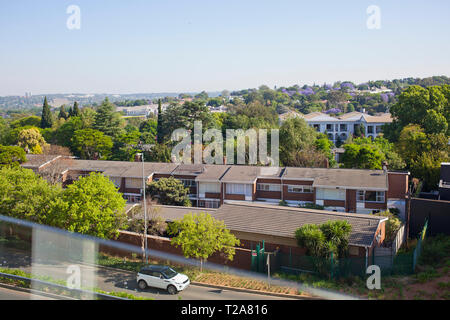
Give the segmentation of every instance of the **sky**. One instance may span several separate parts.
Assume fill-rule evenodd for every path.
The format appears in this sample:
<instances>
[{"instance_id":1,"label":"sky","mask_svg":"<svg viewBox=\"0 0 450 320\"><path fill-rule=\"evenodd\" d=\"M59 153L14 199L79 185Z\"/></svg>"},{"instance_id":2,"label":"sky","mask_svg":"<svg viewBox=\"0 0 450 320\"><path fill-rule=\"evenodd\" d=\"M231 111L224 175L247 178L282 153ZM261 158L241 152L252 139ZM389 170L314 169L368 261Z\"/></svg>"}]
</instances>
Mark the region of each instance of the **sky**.
<instances>
[{"instance_id":1,"label":"sky","mask_svg":"<svg viewBox=\"0 0 450 320\"><path fill-rule=\"evenodd\" d=\"M264 84L273 87L342 81L347 80L361 83L366 81L439 75L450 76L450 0L345 0L339 1L267 0L163 0L40 0L0 1L0 95L48 94L55 93L105 93L118 94L135 93L215 91L254 88ZM69 29L66 22L73 15L66 11L71 4L80 8L80 29ZM370 5L376 5L380 10L380 29L369 29L366 22L374 17L374 12L366 13Z\"/></svg>"}]
</instances>

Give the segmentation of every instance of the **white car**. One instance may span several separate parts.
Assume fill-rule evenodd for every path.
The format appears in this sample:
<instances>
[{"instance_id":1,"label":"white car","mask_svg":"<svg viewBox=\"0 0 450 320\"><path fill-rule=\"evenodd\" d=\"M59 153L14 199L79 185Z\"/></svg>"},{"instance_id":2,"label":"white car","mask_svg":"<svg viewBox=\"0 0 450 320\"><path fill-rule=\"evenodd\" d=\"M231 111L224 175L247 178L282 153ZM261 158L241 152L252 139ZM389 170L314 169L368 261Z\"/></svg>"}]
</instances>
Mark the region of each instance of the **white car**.
<instances>
[{"instance_id":1,"label":"white car","mask_svg":"<svg viewBox=\"0 0 450 320\"><path fill-rule=\"evenodd\" d=\"M185 275L177 272L167 266L154 265L150 265L142 268L137 274L137 281L138 285L141 290L151 287L167 290L169 294L175 294L185 289L190 283L189 278Z\"/></svg>"}]
</instances>

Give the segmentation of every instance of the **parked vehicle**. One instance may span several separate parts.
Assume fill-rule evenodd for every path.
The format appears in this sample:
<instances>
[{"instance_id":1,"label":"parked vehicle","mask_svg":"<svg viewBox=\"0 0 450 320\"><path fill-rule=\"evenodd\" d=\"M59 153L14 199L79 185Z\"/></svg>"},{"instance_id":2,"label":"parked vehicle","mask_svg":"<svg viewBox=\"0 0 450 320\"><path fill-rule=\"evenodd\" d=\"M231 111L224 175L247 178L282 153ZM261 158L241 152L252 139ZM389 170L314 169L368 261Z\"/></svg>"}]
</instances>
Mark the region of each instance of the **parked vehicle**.
<instances>
[{"instance_id":1,"label":"parked vehicle","mask_svg":"<svg viewBox=\"0 0 450 320\"><path fill-rule=\"evenodd\" d=\"M137 274L137 282L140 289L145 289L148 287L152 287L167 290L169 294L175 294L185 289L190 283L189 278L185 275L177 272L171 268L167 266L157 265L150 265L142 268L140 270Z\"/></svg>"}]
</instances>

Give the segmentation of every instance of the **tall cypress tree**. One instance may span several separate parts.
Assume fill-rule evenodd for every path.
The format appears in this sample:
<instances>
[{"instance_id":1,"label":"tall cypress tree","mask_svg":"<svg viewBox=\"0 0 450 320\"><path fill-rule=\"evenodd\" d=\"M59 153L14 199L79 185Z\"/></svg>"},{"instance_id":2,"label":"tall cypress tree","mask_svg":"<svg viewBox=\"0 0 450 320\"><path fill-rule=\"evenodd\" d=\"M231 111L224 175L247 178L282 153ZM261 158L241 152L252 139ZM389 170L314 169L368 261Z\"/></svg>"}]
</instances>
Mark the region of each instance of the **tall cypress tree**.
<instances>
[{"instance_id":1,"label":"tall cypress tree","mask_svg":"<svg viewBox=\"0 0 450 320\"><path fill-rule=\"evenodd\" d=\"M77 103L75 100L72 112L73 116L80 116L81 114L81 112L78 105L78 101Z\"/></svg>"},{"instance_id":2,"label":"tall cypress tree","mask_svg":"<svg viewBox=\"0 0 450 320\"><path fill-rule=\"evenodd\" d=\"M67 119L68 117L68 115L66 111L65 112L65 107L63 104L60 108L60 111L58 117L60 119L62 118Z\"/></svg>"},{"instance_id":3,"label":"tall cypress tree","mask_svg":"<svg viewBox=\"0 0 450 320\"><path fill-rule=\"evenodd\" d=\"M45 129L46 128L51 128L53 124L53 121L49 105L48 104L47 99L45 96L43 107L41 121L41 128Z\"/></svg>"},{"instance_id":4,"label":"tall cypress tree","mask_svg":"<svg viewBox=\"0 0 450 320\"><path fill-rule=\"evenodd\" d=\"M163 138L162 119L162 112L161 103L161 99L159 99L158 102L158 110L157 129L157 143L159 144L163 143Z\"/></svg>"}]
</instances>

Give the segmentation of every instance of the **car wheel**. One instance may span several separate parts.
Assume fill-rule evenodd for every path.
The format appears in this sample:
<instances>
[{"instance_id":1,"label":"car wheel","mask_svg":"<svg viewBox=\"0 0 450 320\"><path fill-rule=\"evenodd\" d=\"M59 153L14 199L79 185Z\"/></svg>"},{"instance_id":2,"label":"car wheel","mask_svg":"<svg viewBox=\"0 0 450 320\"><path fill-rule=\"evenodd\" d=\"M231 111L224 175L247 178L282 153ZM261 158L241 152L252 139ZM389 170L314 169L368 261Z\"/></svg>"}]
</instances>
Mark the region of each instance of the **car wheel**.
<instances>
[{"instance_id":1,"label":"car wheel","mask_svg":"<svg viewBox=\"0 0 450 320\"><path fill-rule=\"evenodd\" d=\"M167 288L168 293L172 295L176 294L178 292L175 286L171 285L170 284Z\"/></svg>"},{"instance_id":2,"label":"car wheel","mask_svg":"<svg viewBox=\"0 0 450 320\"><path fill-rule=\"evenodd\" d=\"M144 280L140 280L138 283L139 288L142 290L147 288L147 284Z\"/></svg>"}]
</instances>

